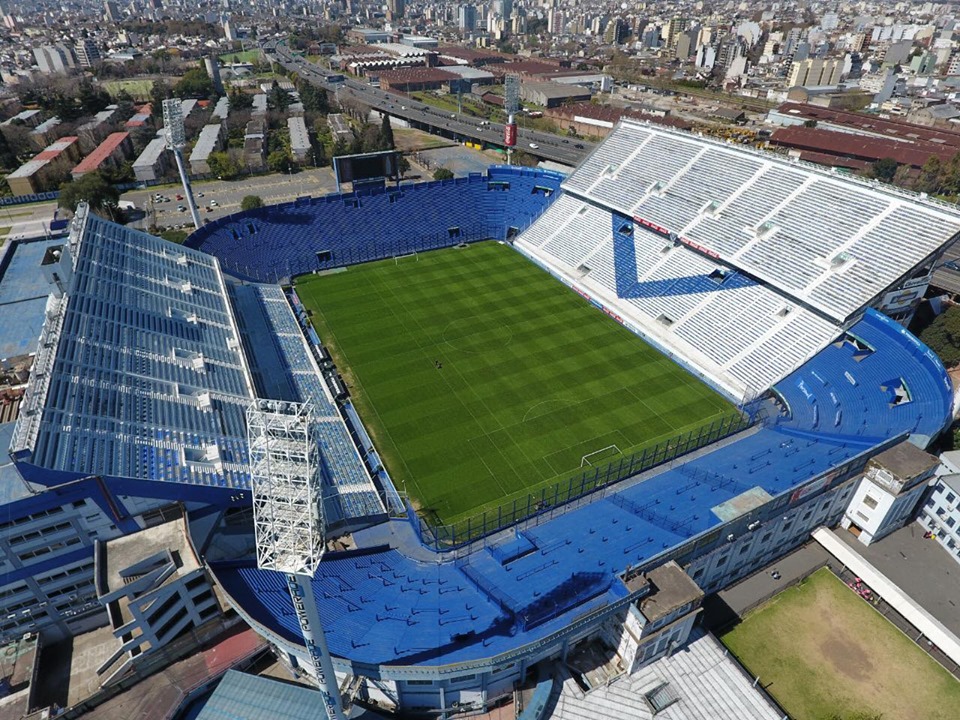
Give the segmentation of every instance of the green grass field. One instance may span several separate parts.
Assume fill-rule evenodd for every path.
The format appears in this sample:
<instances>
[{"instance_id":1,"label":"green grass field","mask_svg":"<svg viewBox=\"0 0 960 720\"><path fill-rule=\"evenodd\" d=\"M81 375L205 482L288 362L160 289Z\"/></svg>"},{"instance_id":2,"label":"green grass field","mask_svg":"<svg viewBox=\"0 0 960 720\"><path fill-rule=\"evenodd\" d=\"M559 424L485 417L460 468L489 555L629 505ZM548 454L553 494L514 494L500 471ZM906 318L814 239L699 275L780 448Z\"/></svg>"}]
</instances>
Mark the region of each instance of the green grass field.
<instances>
[{"instance_id":1,"label":"green grass field","mask_svg":"<svg viewBox=\"0 0 960 720\"><path fill-rule=\"evenodd\" d=\"M951 720L957 717L960 704L960 683L828 570L823 568L797 587L788 589L750 614L720 640L731 650L795 720L825 720L880 716L892 720Z\"/></svg>"},{"instance_id":2,"label":"green grass field","mask_svg":"<svg viewBox=\"0 0 960 720\"><path fill-rule=\"evenodd\" d=\"M153 81L144 79L129 79L127 80L120 80L106 81L102 83L104 87L111 96L116 97L120 92L124 90L130 94L135 100L149 100Z\"/></svg>"},{"instance_id":3,"label":"green grass field","mask_svg":"<svg viewBox=\"0 0 960 720\"><path fill-rule=\"evenodd\" d=\"M616 446L592 458L595 465L652 445L732 412L726 400L510 248L491 242L421 254L416 258L381 261L298 281L297 290L351 390L355 403L396 483L408 491L422 510L434 512L443 522L452 522L489 506L520 496L580 471L582 456Z\"/></svg>"},{"instance_id":4,"label":"green grass field","mask_svg":"<svg viewBox=\"0 0 960 720\"><path fill-rule=\"evenodd\" d=\"M231 63L235 62L246 63L252 63L260 59L260 51L255 49L243 51L229 52L218 56L221 63Z\"/></svg>"}]
</instances>

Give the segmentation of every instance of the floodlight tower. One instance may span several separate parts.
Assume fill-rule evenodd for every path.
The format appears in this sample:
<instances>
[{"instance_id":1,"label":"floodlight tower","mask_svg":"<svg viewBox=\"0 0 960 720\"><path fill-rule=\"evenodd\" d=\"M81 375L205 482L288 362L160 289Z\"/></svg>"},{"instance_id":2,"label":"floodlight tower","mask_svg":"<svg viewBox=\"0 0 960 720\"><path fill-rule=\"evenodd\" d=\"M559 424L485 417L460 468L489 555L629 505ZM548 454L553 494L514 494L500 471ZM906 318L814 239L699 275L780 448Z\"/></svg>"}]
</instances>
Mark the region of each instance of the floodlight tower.
<instances>
[{"instance_id":1,"label":"floodlight tower","mask_svg":"<svg viewBox=\"0 0 960 720\"><path fill-rule=\"evenodd\" d=\"M505 110L508 116L508 119L504 129L504 143L506 148L508 165L511 164L513 149L516 145L518 132L515 116L519 108L519 93L520 79L519 75L511 73L506 75L504 80L505 84Z\"/></svg>"},{"instance_id":2,"label":"floodlight tower","mask_svg":"<svg viewBox=\"0 0 960 720\"><path fill-rule=\"evenodd\" d=\"M324 522L321 491L319 427L311 404L258 399L248 408L247 415L250 466L258 567L283 573L288 587L306 648L318 685L326 713L330 720L345 720L336 677L312 589L312 581L324 552Z\"/></svg>"},{"instance_id":3,"label":"floodlight tower","mask_svg":"<svg viewBox=\"0 0 960 720\"><path fill-rule=\"evenodd\" d=\"M184 196L188 205L195 228L200 230L201 224L198 210L195 203L188 175L184 163L182 151L186 144L186 140L181 99L177 98L163 100L162 109L164 128L164 136L168 147L173 150L184 191Z\"/></svg>"}]
</instances>

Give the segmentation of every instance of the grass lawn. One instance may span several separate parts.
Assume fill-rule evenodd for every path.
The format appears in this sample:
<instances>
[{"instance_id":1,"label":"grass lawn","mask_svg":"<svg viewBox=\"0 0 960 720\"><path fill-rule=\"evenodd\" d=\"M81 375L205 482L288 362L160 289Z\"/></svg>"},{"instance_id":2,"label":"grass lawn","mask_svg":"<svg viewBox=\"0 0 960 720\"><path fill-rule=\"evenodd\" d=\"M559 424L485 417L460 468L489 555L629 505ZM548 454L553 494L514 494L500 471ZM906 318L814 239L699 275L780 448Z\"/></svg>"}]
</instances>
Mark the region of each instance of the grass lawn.
<instances>
[{"instance_id":1,"label":"grass lawn","mask_svg":"<svg viewBox=\"0 0 960 720\"><path fill-rule=\"evenodd\" d=\"M144 79L130 79L128 80L117 80L102 82L103 86L111 96L116 97L123 90L130 94L135 100L149 100L153 81Z\"/></svg>"},{"instance_id":2,"label":"grass lawn","mask_svg":"<svg viewBox=\"0 0 960 720\"><path fill-rule=\"evenodd\" d=\"M625 454L690 430L732 412L730 403L510 248L489 241L464 248L421 253L417 259L387 260L298 281L297 292L312 313L317 332L329 346L392 476L426 509L448 522L554 482L580 470L582 456L614 445ZM593 458L596 464L613 459L615 450Z\"/></svg>"},{"instance_id":3,"label":"grass lawn","mask_svg":"<svg viewBox=\"0 0 960 720\"><path fill-rule=\"evenodd\" d=\"M752 613L720 639L763 684L794 720L829 720L835 714L846 720L860 713L870 716L881 713L883 720L951 720L957 717L960 706L960 683L828 570L823 568L798 587L788 589Z\"/></svg>"},{"instance_id":4,"label":"grass lawn","mask_svg":"<svg viewBox=\"0 0 960 720\"><path fill-rule=\"evenodd\" d=\"M440 136L431 134L420 130L408 128L394 128L393 131L397 150L405 152L410 152L458 145L457 143Z\"/></svg>"},{"instance_id":5,"label":"grass lawn","mask_svg":"<svg viewBox=\"0 0 960 720\"><path fill-rule=\"evenodd\" d=\"M244 63L252 63L260 58L260 51L255 49L241 52L230 52L220 55L219 58L220 62L225 63L239 62Z\"/></svg>"}]
</instances>

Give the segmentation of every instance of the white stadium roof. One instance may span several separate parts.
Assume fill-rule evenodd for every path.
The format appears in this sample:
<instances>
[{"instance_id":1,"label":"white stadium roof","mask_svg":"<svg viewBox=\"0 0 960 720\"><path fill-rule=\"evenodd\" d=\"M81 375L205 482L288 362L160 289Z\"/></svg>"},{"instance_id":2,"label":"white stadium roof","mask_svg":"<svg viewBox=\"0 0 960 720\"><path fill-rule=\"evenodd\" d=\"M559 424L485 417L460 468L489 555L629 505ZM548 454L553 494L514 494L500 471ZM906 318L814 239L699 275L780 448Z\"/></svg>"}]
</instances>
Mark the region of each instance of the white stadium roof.
<instances>
[{"instance_id":1,"label":"white stadium roof","mask_svg":"<svg viewBox=\"0 0 960 720\"><path fill-rule=\"evenodd\" d=\"M923 200L918 196L868 182L857 182L811 165L688 134L626 120L587 159L566 182L563 189L628 215L647 220L696 245L698 250L730 264L779 289L839 322L844 322L940 248L960 230L960 212L952 206Z\"/></svg>"}]
</instances>

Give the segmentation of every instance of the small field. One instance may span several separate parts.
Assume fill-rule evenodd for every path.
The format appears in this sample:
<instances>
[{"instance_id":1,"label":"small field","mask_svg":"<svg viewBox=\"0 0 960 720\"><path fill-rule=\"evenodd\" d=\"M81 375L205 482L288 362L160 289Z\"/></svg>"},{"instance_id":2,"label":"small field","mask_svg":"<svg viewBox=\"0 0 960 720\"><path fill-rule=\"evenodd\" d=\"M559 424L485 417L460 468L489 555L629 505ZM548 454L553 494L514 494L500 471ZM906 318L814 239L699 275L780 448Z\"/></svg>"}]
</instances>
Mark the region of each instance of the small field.
<instances>
[{"instance_id":1,"label":"small field","mask_svg":"<svg viewBox=\"0 0 960 720\"><path fill-rule=\"evenodd\" d=\"M116 80L103 82L102 85L112 97L116 97L120 92L124 90L128 93L136 100L149 100L153 82L154 81L145 79L132 79L128 80Z\"/></svg>"},{"instance_id":2,"label":"small field","mask_svg":"<svg viewBox=\"0 0 960 720\"><path fill-rule=\"evenodd\" d=\"M457 144L443 137L412 128L393 128L396 148L403 152L412 152L436 148L452 146Z\"/></svg>"},{"instance_id":3,"label":"small field","mask_svg":"<svg viewBox=\"0 0 960 720\"><path fill-rule=\"evenodd\" d=\"M598 465L693 429L732 412L726 400L510 248L489 241L461 249L448 249L349 268L345 271L305 278L296 285L322 339L328 344L395 482L437 518L447 523L580 472L584 455Z\"/></svg>"},{"instance_id":4,"label":"small field","mask_svg":"<svg viewBox=\"0 0 960 720\"><path fill-rule=\"evenodd\" d=\"M219 56L220 62L228 64L233 62L246 63L252 63L260 59L260 51L255 49L238 52L230 52Z\"/></svg>"},{"instance_id":5,"label":"small field","mask_svg":"<svg viewBox=\"0 0 960 720\"><path fill-rule=\"evenodd\" d=\"M720 640L739 658L795 720L848 720L881 717L885 720L953 720L960 705L960 683L827 569L822 569L796 588L788 589L751 614Z\"/></svg>"}]
</instances>

